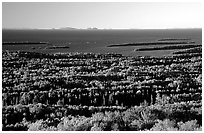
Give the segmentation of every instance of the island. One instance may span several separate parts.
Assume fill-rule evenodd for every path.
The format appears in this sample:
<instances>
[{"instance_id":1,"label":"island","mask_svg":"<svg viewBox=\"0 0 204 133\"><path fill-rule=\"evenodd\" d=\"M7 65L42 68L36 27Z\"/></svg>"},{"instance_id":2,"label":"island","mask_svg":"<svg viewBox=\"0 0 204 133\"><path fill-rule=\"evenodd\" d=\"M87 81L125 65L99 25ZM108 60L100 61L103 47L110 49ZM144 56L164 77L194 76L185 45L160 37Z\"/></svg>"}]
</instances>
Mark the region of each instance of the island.
<instances>
[{"instance_id":1,"label":"island","mask_svg":"<svg viewBox=\"0 0 204 133\"><path fill-rule=\"evenodd\" d=\"M191 44L196 42L192 41L166 41L164 42L158 41L154 42L144 42L130 43L117 44L113 44L106 46L109 47L114 47L129 46L143 46L146 45L144 46L151 45L167 45L182 44Z\"/></svg>"},{"instance_id":2,"label":"island","mask_svg":"<svg viewBox=\"0 0 204 133\"><path fill-rule=\"evenodd\" d=\"M46 49L62 49L69 48L69 46L50 46L48 47L44 48Z\"/></svg>"},{"instance_id":3,"label":"island","mask_svg":"<svg viewBox=\"0 0 204 133\"><path fill-rule=\"evenodd\" d=\"M23 41L17 42L19 41L15 42L17 41L14 41L10 42L2 42L2 45L24 45L37 44L49 44L49 42L42 42L28 41Z\"/></svg>"},{"instance_id":4,"label":"island","mask_svg":"<svg viewBox=\"0 0 204 133\"><path fill-rule=\"evenodd\" d=\"M198 47L199 47L203 46L199 44L192 44L190 45L182 45L168 46L159 47L155 47L141 48L133 50L135 51L149 51L152 50L150 51L155 50L166 50L181 49L186 49Z\"/></svg>"}]
</instances>

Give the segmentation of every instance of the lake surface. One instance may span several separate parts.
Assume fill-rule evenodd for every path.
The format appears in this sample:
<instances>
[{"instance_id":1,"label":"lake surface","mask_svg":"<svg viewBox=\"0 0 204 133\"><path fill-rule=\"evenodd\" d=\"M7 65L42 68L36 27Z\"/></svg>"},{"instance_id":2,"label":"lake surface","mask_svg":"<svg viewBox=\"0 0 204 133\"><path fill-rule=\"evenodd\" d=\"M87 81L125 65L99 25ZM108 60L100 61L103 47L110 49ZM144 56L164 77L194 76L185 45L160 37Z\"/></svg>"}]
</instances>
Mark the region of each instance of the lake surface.
<instances>
[{"instance_id":1,"label":"lake surface","mask_svg":"<svg viewBox=\"0 0 204 133\"><path fill-rule=\"evenodd\" d=\"M138 42L150 42L165 38L186 38L190 39L196 43L194 44L201 44L202 40L202 29L170 29L166 30L2 30L2 42L18 42L22 41L45 42L49 42L49 46L70 46L66 49L46 49L48 46L48 44L41 44L35 45L37 44L21 45L3 45L2 48L4 50L23 50L39 52L47 53L66 52L83 52L106 53L120 53L127 56L136 56L140 55L145 56L157 56L170 55L174 50L169 50L147 51L134 51L134 49L148 47L152 47L155 45L149 46L141 46L107 47L108 45L113 44L131 43Z\"/></svg>"}]
</instances>

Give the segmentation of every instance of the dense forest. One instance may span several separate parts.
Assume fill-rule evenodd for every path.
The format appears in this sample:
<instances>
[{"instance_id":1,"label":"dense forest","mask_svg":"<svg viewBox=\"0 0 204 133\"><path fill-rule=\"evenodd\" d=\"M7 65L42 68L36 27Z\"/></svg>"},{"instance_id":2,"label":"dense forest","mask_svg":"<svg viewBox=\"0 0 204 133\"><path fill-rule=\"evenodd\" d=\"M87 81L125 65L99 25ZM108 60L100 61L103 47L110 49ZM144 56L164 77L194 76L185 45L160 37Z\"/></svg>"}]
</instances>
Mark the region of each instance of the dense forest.
<instances>
[{"instance_id":1,"label":"dense forest","mask_svg":"<svg viewBox=\"0 0 204 133\"><path fill-rule=\"evenodd\" d=\"M20 51L3 51L2 56L2 130L11 131L21 131L25 130L34 131L96 131L141 131L189 131L202 130L202 51L201 46L195 48L175 52L173 56L159 57L140 56L138 57L127 57L120 54L105 54L83 53L68 53L48 54Z\"/></svg>"}]
</instances>

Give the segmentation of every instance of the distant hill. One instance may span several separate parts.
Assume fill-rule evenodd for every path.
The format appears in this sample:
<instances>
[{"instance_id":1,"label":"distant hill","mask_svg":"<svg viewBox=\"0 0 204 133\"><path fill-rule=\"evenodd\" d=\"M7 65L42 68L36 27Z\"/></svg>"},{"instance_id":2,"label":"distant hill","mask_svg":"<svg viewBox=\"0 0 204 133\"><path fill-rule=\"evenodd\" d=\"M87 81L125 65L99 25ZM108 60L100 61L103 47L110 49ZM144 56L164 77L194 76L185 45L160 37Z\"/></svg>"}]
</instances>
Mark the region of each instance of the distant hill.
<instances>
[{"instance_id":1,"label":"distant hill","mask_svg":"<svg viewBox=\"0 0 204 133\"><path fill-rule=\"evenodd\" d=\"M92 27L86 29L89 30L97 30L99 29L95 27L91 28Z\"/></svg>"},{"instance_id":2,"label":"distant hill","mask_svg":"<svg viewBox=\"0 0 204 133\"><path fill-rule=\"evenodd\" d=\"M79 30L77 28L69 27L63 27L61 28L57 29L59 30Z\"/></svg>"},{"instance_id":3,"label":"distant hill","mask_svg":"<svg viewBox=\"0 0 204 133\"><path fill-rule=\"evenodd\" d=\"M99 30L99 29L95 27L91 27L84 29L79 28L81 29L78 28L68 27L63 27L58 29L59 30Z\"/></svg>"}]
</instances>

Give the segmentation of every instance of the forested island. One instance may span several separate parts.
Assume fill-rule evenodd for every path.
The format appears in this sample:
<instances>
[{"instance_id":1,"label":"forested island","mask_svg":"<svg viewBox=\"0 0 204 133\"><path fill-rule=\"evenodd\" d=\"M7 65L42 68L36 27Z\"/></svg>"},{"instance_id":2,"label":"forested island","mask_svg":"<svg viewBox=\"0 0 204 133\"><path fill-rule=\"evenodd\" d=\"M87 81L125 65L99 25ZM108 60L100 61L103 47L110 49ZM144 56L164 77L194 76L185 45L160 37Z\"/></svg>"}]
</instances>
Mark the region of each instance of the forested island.
<instances>
[{"instance_id":1,"label":"forested island","mask_svg":"<svg viewBox=\"0 0 204 133\"><path fill-rule=\"evenodd\" d=\"M50 46L48 47L44 48L46 49L66 49L71 47L68 46Z\"/></svg>"},{"instance_id":2,"label":"forested island","mask_svg":"<svg viewBox=\"0 0 204 133\"><path fill-rule=\"evenodd\" d=\"M168 46L156 47L149 47L143 48L135 49L135 51L145 51L160 50L167 50L182 49L186 49L198 47L199 47L203 46L199 44L192 44L190 45L178 45L174 46L172 45Z\"/></svg>"},{"instance_id":3,"label":"forested island","mask_svg":"<svg viewBox=\"0 0 204 133\"><path fill-rule=\"evenodd\" d=\"M18 42L17 40L17 42L13 41L11 42L2 42L2 45L25 45L36 44L34 45L41 44L49 44L49 42L40 42L26 41L22 41Z\"/></svg>"},{"instance_id":4,"label":"forested island","mask_svg":"<svg viewBox=\"0 0 204 133\"><path fill-rule=\"evenodd\" d=\"M190 41L190 39L159 39L159 40L152 42L141 42L131 43L115 44L111 44L106 47L115 47L130 46L142 46L157 45L169 45L184 44L192 44L196 43L194 41Z\"/></svg>"},{"instance_id":5,"label":"forested island","mask_svg":"<svg viewBox=\"0 0 204 133\"><path fill-rule=\"evenodd\" d=\"M159 41L190 41L192 39L188 38L164 38L162 39L157 40Z\"/></svg>"}]
</instances>

